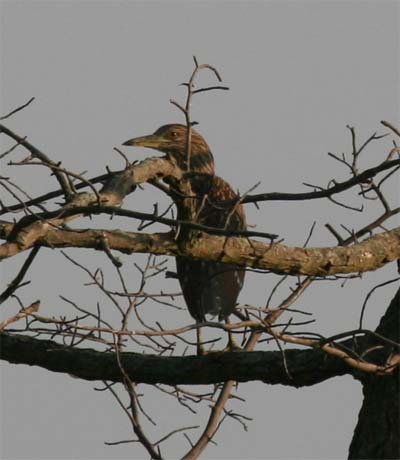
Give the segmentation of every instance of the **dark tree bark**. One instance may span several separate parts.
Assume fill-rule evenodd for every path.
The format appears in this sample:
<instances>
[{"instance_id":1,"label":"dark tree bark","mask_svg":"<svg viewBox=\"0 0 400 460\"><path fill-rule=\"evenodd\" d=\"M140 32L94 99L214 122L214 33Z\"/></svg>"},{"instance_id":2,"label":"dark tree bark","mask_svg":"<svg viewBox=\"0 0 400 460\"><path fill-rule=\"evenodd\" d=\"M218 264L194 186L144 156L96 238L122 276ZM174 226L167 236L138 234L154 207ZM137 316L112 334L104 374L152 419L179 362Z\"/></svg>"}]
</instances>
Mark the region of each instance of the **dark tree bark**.
<instances>
[{"instance_id":1,"label":"dark tree bark","mask_svg":"<svg viewBox=\"0 0 400 460\"><path fill-rule=\"evenodd\" d=\"M286 373L280 352L217 353L206 356L167 357L149 356L133 353L121 353L121 358L125 369L129 376L137 382L175 384L208 384L232 379L240 381L260 380L270 384L283 384L297 387L302 386L313 385L338 375L351 374L363 385L364 400L349 451L349 459L391 459L400 459L400 410L399 403L400 381L400 369L397 367L392 375L378 375L353 369L342 360L325 354L322 350L286 350L286 361L291 374L290 378ZM114 354L85 349L67 347L54 342L0 332L0 359L15 363L37 365L55 372L71 373L87 380L98 380L121 381L122 376ZM340 343L344 346L355 349L361 354L369 349L374 349L369 355L369 360L381 365L400 360L399 350L395 343L400 343L400 288L376 330L379 335L357 341L349 340ZM379 336L393 341L393 347L386 340L382 341Z\"/></svg>"},{"instance_id":2,"label":"dark tree bark","mask_svg":"<svg viewBox=\"0 0 400 460\"><path fill-rule=\"evenodd\" d=\"M396 460L400 459L400 409L399 405L400 385L400 369L398 366L392 376L382 376L370 374L365 374L360 379L363 385L364 401L359 414L359 418L349 450L349 459L370 459L383 460L390 459ZM400 309L400 289L391 303L376 332L398 343L400 339L399 313ZM381 356L377 356L382 361L387 360L387 353L379 352ZM392 352L399 353L398 349ZM375 346L372 341L371 346Z\"/></svg>"},{"instance_id":3,"label":"dark tree bark","mask_svg":"<svg viewBox=\"0 0 400 460\"><path fill-rule=\"evenodd\" d=\"M173 385L178 384L203 384L218 383L233 379L240 382L259 380L271 384L282 384L295 387L310 386L336 376L352 373L353 369L341 359L327 355L321 350L286 350L286 361L290 371L290 378L286 372L281 351L227 352L214 353L203 356L179 356L173 357L146 355L129 352L121 352L120 355L126 374L137 383L153 384L158 383ZM26 336L0 332L0 358L9 362L39 366L54 372L69 373L86 380L105 380L115 382L123 382L123 377L114 352L102 352L91 349L83 349L61 345L49 340L41 340Z\"/></svg>"}]
</instances>

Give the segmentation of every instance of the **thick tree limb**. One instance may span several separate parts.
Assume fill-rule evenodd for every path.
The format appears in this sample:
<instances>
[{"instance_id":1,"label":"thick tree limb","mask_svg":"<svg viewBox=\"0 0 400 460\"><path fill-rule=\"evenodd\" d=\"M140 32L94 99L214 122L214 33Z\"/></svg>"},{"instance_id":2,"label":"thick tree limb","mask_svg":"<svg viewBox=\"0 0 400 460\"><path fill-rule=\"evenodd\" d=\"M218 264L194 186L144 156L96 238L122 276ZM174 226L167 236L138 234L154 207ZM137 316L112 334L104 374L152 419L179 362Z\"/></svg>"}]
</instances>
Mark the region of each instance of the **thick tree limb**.
<instances>
[{"instance_id":1,"label":"thick tree limb","mask_svg":"<svg viewBox=\"0 0 400 460\"><path fill-rule=\"evenodd\" d=\"M285 350L287 366L290 370L291 380L287 375L280 351L265 352L261 351L252 352L214 353L204 356L164 357L123 352L120 356L125 371L133 382L140 383L161 383L170 385L181 384L206 384L232 380L243 382L258 380L272 384L282 384L296 387L312 385L338 375L351 374L352 370L344 361L334 357L328 357L322 350ZM40 340L25 336L0 332L0 359L13 363L39 366L52 371L71 374L86 380L103 380L121 382L123 378L115 354L87 349L71 348L46 340Z\"/></svg>"},{"instance_id":2,"label":"thick tree limb","mask_svg":"<svg viewBox=\"0 0 400 460\"><path fill-rule=\"evenodd\" d=\"M159 255L184 256L205 260L216 261L269 270L279 273L296 275L325 276L343 273L355 273L375 270L392 261L400 259L400 227L371 237L357 244L347 247L303 248L291 247L281 244L271 244L249 239L233 237L212 236L203 233L184 244L178 244L171 233L148 234L113 230L67 230L55 228L46 223L37 222L26 235L22 243L18 244L13 242L7 243L0 247L0 258L5 258L37 245L55 248L75 247L101 249L100 241L106 237L110 249L129 254L134 253L151 253ZM12 224L1 224L0 229L0 237L5 239L12 228ZM8 244L10 249L4 249Z\"/></svg>"},{"instance_id":3,"label":"thick tree limb","mask_svg":"<svg viewBox=\"0 0 400 460\"><path fill-rule=\"evenodd\" d=\"M378 375L366 374L361 375L364 398L358 421L349 450L349 459L391 459L396 460L400 458L400 439L399 435L400 425L400 404L399 400L400 384L400 367L397 367L392 375L384 378ZM400 288L392 301L386 313L382 318L376 332L396 342L400 342ZM384 363L388 361L387 351L377 350L374 358ZM399 358L398 350L393 350L392 358ZM369 346L374 346L373 337Z\"/></svg>"},{"instance_id":4,"label":"thick tree limb","mask_svg":"<svg viewBox=\"0 0 400 460\"><path fill-rule=\"evenodd\" d=\"M152 157L132 166L121 172L113 174L104 185L100 193L84 193L72 195L64 206L54 211L27 215L20 219L7 234L8 242L0 246L0 259L11 257L22 251L34 246L39 239L46 236L50 230L64 225L71 220L79 217L87 207L93 207L93 212L96 212L96 207L116 207L121 205L125 196L135 190L137 184L167 176L179 179L182 177L182 171L166 158ZM4 234L4 230L0 229L0 233Z\"/></svg>"}]
</instances>

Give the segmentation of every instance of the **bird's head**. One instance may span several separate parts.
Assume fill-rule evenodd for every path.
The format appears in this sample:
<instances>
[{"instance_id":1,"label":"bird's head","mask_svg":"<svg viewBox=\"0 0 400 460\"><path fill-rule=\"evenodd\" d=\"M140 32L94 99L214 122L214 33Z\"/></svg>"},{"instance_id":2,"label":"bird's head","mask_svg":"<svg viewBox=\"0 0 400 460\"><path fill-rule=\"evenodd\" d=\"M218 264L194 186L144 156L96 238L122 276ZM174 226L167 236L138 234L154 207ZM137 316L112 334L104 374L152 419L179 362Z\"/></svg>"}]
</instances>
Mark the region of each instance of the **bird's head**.
<instances>
[{"instance_id":1,"label":"bird's head","mask_svg":"<svg viewBox=\"0 0 400 460\"><path fill-rule=\"evenodd\" d=\"M186 125L176 124L169 124L160 127L152 134L131 139L122 144L126 146L134 146L150 148L166 153L169 157L176 161L179 167L185 171L187 168L187 135L188 133ZM191 128L191 144L190 167L190 171L203 173L214 174L214 161L213 156L207 144L203 138L198 132Z\"/></svg>"}]
</instances>

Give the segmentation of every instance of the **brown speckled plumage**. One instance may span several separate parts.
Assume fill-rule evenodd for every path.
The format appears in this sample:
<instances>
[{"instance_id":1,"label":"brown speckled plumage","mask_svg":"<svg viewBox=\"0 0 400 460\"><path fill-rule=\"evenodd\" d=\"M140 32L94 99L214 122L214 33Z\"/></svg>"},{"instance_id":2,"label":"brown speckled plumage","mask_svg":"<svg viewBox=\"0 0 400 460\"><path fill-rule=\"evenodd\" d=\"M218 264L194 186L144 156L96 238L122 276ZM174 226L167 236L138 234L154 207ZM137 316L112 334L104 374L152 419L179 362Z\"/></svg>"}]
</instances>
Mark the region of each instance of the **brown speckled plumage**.
<instances>
[{"instance_id":1,"label":"brown speckled plumage","mask_svg":"<svg viewBox=\"0 0 400 460\"><path fill-rule=\"evenodd\" d=\"M205 225L230 230L246 230L246 221L243 207L239 203L236 207L232 204L238 196L229 184L215 174L214 158L207 144L201 135L195 130L191 128L191 152L189 180L193 198L187 198L187 190L181 190L181 185L175 181L167 181L177 193L175 201L178 209L178 219L190 219ZM244 270L234 265L194 260L182 257L176 257L178 277L187 306L192 317L199 321L204 321L207 314L217 316L221 319L230 315L234 310L238 296L243 284L245 274ZM124 144L153 148L163 152L183 170L187 171L187 157L186 148L187 130L186 126L177 124L163 125L151 135L133 139Z\"/></svg>"},{"instance_id":2,"label":"brown speckled plumage","mask_svg":"<svg viewBox=\"0 0 400 460\"><path fill-rule=\"evenodd\" d=\"M193 260L181 257L176 257L178 276L189 311L194 318L199 321L205 321L205 314L217 315L221 319L230 315L234 310L238 296L243 285L245 271L234 265L211 262ZM239 204L232 214L232 200L237 199L237 194L233 191L229 184L217 176L213 176L207 195L198 195L198 212L196 221L201 224L213 227L222 228L229 230L246 230L246 223L243 207ZM228 207L226 201L231 202Z\"/></svg>"}]
</instances>

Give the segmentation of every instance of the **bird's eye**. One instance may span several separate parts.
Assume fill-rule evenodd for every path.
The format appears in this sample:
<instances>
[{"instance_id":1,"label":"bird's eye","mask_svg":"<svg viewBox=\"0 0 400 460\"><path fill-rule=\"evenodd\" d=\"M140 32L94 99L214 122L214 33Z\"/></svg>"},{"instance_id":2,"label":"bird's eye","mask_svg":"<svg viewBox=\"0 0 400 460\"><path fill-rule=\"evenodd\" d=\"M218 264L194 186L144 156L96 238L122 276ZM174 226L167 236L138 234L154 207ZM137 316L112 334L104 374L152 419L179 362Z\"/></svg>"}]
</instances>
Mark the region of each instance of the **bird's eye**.
<instances>
[{"instance_id":1,"label":"bird's eye","mask_svg":"<svg viewBox=\"0 0 400 460\"><path fill-rule=\"evenodd\" d=\"M174 138L175 138L179 135L178 134L176 131L172 131L171 133L171 137Z\"/></svg>"}]
</instances>

